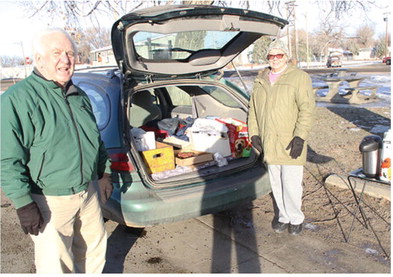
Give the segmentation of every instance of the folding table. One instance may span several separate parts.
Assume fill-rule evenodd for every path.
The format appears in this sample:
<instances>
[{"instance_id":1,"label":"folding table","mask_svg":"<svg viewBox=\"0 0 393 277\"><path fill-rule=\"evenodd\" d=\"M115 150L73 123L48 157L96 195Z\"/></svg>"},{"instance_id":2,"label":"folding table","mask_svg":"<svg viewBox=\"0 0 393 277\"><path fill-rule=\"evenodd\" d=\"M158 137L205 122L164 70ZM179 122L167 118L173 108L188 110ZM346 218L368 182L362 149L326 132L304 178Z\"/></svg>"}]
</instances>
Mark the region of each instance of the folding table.
<instances>
[{"instance_id":1,"label":"folding table","mask_svg":"<svg viewBox=\"0 0 393 277\"><path fill-rule=\"evenodd\" d=\"M364 224L362 224L366 229L370 228L378 242L379 246L380 246L387 257L391 257L385 250L381 244L380 240L371 224L369 224L369 220L366 215L362 207L362 204L368 205L363 201L364 192L367 182L373 181L384 185L390 185L390 182L385 181L374 178L370 178L364 175L361 168L358 169L353 171L349 173L348 180L349 185L355 200L356 205L354 213L354 217L346 240L347 243L349 241L349 237L353 229L354 222L357 217L357 212L359 211L363 220ZM352 181L356 179L363 181L363 186L359 196L359 198L356 194L354 185ZM382 217L374 210L368 206L374 214L375 214L383 220L390 228L390 223L388 222Z\"/></svg>"}]
</instances>

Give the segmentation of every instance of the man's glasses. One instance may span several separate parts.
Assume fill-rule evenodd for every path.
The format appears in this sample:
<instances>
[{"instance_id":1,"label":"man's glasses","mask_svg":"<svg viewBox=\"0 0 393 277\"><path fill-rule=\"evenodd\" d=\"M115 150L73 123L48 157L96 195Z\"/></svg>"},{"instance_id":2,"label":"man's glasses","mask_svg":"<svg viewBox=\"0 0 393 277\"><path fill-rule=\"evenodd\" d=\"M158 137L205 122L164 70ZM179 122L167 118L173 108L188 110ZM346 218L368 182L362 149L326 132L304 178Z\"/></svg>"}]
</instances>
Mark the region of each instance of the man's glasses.
<instances>
[{"instance_id":1,"label":"man's glasses","mask_svg":"<svg viewBox=\"0 0 393 277\"><path fill-rule=\"evenodd\" d=\"M271 54L267 55L267 59L270 60L274 59L274 58L278 59L282 59L283 58L285 54L282 54L270 55Z\"/></svg>"}]
</instances>

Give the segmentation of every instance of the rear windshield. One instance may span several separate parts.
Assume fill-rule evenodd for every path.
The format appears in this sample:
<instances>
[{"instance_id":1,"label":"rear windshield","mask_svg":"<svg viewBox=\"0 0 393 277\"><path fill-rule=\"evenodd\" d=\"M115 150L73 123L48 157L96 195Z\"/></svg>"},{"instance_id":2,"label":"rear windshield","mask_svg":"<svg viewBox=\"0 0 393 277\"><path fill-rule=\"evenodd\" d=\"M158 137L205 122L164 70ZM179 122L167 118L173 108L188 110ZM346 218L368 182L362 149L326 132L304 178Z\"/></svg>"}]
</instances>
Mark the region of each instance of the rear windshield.
<instances>
[{"instance_id":1,"label":"rear windshield","mask_svg":"<svg viewBox=\"0 0 393 277\"><path fill-rule=\"evenodd\" d=\"M240 32L203 31L187 31L189 32L184 32L165 34L146 32L139 32L134 35L131 42L134 44L137 54L145 59L161 60L182 59L187 59L190 55L199 50L206 49L211 49L220 50Z\"/></svg>"}]
</instances>

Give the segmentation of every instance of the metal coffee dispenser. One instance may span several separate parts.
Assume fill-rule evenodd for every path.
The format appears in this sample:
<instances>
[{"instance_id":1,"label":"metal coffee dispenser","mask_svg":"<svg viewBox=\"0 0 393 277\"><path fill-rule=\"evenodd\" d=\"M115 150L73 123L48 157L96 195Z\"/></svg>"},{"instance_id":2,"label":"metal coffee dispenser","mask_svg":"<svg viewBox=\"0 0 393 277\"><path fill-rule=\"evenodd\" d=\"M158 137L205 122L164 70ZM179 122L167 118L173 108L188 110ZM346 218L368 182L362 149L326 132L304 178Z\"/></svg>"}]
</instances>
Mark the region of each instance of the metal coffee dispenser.
<instances>
[{"instance_id":1,"label":"metal coffee dispenser","mask_svg":"<svg viewBox=\"0 0 393 277\"><path fill-rule=\"evenodd\" d=\"M380 152L382 148L382 140L379 136L375 135L371 135L364 137L360 144L359 149L362 154L362 163L363 167L362 170L365 176L369 178L376 178L379 176L380 164Z\"/></svg>"}]
</instances>

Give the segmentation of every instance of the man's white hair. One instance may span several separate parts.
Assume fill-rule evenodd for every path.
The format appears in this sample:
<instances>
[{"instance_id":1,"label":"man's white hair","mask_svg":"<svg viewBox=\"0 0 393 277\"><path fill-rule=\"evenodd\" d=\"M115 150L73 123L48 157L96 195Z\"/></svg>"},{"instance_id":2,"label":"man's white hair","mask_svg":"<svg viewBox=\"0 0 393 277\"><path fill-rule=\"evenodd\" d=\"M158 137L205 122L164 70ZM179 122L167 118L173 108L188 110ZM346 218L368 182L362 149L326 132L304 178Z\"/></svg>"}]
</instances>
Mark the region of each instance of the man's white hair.
<instances>
[{"instance_id":1,"label":"man's white hair","mask_svg":"<svg viewBox=\"0 0 393 277\"><path fill-rule=\"evenodd\" d=\"M75 53L76 51L77 53L77 48L75 43L71 37L64 29L51 27L42 30L36 33L34 37L32 42L33 50L33 56L35 56L35 54L44 54L44 46L42 38L47 35L53 33L60 33L64 35L69 39L72 44Z\"/></svg>"}]
</instances>

